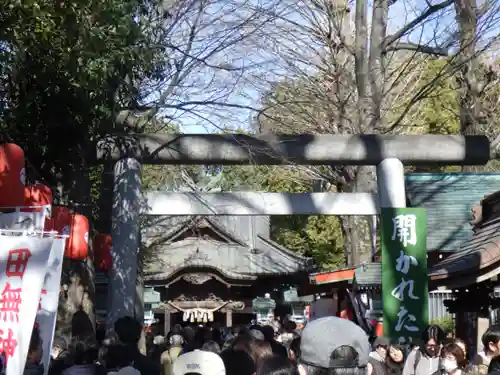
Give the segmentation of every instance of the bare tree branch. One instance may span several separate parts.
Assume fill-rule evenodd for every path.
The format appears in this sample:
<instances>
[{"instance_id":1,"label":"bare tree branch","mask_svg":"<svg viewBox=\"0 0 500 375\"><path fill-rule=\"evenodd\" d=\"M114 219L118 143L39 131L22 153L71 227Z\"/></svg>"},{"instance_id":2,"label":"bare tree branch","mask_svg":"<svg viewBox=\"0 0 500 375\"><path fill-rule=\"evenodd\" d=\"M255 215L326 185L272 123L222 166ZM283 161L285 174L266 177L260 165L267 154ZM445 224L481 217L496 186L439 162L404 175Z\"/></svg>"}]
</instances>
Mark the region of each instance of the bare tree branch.
<instances>
[{"instance_id":1,"label":"bare tree branch","mask_svg":"<svg viewBox=\"0 0 500 375\"><path fill-rule=\"evenodd\" d=\"M452 5L454 0L446 0L439 4L431 5L423 12L418 16L395 33L386 37L384 41L384 47L387 48L392 44L399 40L410 32L419 25L425 20L435 13L443 9Z\"/></svg>"}]
</instances>

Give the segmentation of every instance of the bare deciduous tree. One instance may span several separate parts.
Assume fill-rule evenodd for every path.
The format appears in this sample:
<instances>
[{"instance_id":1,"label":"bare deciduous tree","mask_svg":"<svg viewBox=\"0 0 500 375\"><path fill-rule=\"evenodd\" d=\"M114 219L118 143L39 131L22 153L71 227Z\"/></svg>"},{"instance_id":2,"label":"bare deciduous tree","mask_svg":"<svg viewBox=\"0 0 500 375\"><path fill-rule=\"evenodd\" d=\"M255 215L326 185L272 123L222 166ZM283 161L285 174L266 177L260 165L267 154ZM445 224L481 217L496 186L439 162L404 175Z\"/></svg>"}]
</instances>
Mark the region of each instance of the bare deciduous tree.
<instances>
[{"instance_id":1,"label":"bare deciduous tree","mask_svg":"<svg viewBox=\"0 0 500 375\"><path fill-rule=\"evenodd\" d=\"M265 25L272 21L274 17L268 10L276 8L276 0L258 6L250 0L195 0L166 0L158 7L144 9L138 20L155 42L153 48L161 50L165 58L156 76L146 81L135 81L129 77L131 84L135 86L137 94L136 98L122 98L121 102L123 106L118 113L117 122L135 131L153 131L164 130L165 126L177 125L181 123L208 127L225 128L219 124L230 115L231 109L242 109L249 108L242 99L240 90L242 79L260 66L261 61L251 61L251 48L265 31Z\"/></svg>"},{"instance_id":2,"label":"bare deciduous tree","mask_svg":"<svg viewBox=\"0 0 500 375\"><path fill-rule=\"evenodd\" d=\"M476 58L495 43L498 37L495 2L484 3L480 11L472 3L449 0L417 2L407 1L373 0L370 14L368 0L344 1L306 0L291 4L288 15L273 14L276 19L277 37L274 42L279 48L278 54L280 62L274 76L279 91L264 98L264 108L257 119L260 131L327 133L364 133L411 132L408 123L412 108L431 94L439 82L460 73L467 90L462 90L462 130L478 119L477 108ZM375 174L372 167L310 167L302 169L307 177L324 179L341 191L370 191L375 189ZM370 232L368 220L353 217L342 219L346 241L346 257L351 264L356 264L369 257ZM442 58L448 60L440 72L430 80L423 82L421 76L428 60ZM403 25L390 25L390 9L397 13L396 20Z\"/></svg>"}]
</instances>

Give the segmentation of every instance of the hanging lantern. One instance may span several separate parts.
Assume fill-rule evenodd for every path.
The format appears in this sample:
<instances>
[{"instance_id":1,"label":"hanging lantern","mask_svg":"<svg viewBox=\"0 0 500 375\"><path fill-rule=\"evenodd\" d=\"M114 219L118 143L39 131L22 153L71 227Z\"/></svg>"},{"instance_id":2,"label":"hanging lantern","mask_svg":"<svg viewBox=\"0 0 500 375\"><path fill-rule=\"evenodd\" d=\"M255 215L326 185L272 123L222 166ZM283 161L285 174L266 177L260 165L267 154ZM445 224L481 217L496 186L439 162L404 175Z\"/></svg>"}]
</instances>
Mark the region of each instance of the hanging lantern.
<instances>
[{"instance_id":1,"label":"hanging lantern","mask_svg":"<svg viewBox=\"0 0 500 375\"><path fill-rule=\"evenodd\" d=\"M52 190L48 186L41 184L36 184L24 188L25 193L25 197L24 206L28 207L23 209L24 212L41 212L44 208L52 206L53 199Z\"/></svg>"},{"instance_id":2,"label":"hanging lantern","mask_svg":"<svg viewBox=\"0 0 500 375\"><path fill-rule=\"evenodd\" d=\"M111 254L112 246L112 239L111 235L99 233L95 235L93 243L94 255L95 264L97 268L102 271L107 271L111 268L112 264L112 258Z\"/></svg>"},{"instance_id":3,"label":"hanging lantern","mask_svg":"<svg viewBox=\"0 0 500 375\"><path fill-rule=\"evenodd\" d=\"M383 323L382 321L377 321L375 326L376 336L379 337L380 337L384 336L384 332Z\"/></svg>"},{"instance_id":4,"label":"hanging lantern","mask_svg":"<svg viewBox=\"0 0 500 375\"><path fill-rule=\"evenodd\" d=\"M25 193L24 189L25 185L25 159L23 150L18 146L14 144L4 144L0 146L0 207L16 207L24 205L25 197Z\"/></svg>"},{"instance_id":5,"label":"hanging lantern","mask_svg":"<svg viewBox=\"0 0 500 375\"><path fill-rule=\"evenodd\" d=\"M87 258L88 254L88 240L89 226L88 219L82 215L69 213L71 212L65 207L54 206L52 216L53 224L53 229L61 235L70 235L66 242L65 251L65 257L74 260L83 260Z\"/></svg>"},{"instance_id":6,"label":"hanging lantern","mask_svg":"<svg viewBox=\"0 0 500 375\"><path fill-rule=\"evenodd\" d=\"M66 243L66 251L65 255L70 259L79 260L83 260L87 258L88 254L88 247L89 225L88 219L85 216L77 214L71 214L71 221L70 230L69 234L70 236Z\"/></svg>"}]
</instances>

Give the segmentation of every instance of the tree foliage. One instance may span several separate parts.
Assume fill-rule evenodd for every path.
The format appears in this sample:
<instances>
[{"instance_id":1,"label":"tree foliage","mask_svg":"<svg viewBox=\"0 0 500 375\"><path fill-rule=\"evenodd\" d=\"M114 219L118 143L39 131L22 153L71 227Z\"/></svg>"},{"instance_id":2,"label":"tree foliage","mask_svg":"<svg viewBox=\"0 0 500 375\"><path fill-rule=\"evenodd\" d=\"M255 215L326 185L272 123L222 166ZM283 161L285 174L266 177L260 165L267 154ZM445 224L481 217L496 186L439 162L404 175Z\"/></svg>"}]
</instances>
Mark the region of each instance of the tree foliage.
<instances>
[{"instance_id":1,"label":"tree foliage","mask_svg":"<svg viewBox=\"0 0 500 375\"><path fill-rule=\"evenodd\" d=\"M326 269L345 264L345 258L342 235L338 217L332 216L310 216L293 215L289 216L271 216L271 235L273 239L285 247L302 255L312 257L319 268ZM220 185L224 191L244 191L248 190L255 191L303 193L312 191L313 185L311 181L305 181L298 172L288 168L264 166L242 166L228 167L224 166L221 171L222 177Z\"/></svg>"},{"instance_id":2,"label":"tree foliage","mask_svg":"<svg viewBox=\"0 0 500 375\"><path fill-rule=\"evenodd\" d=\"M125 130L115 121L122 107L137 106L139 93L134 84L154 75L161 68L163 49L150 49L151 35L136 18L141 5L147 3L131 0L114 0L102 2L86 0L66 2L42 0L19 1L5 0L0 17L0 111L0 135L2 141L18 143L24 150L28 161L28 181L43 181L54 189L55 203L66 205L73 210L84 214L91 220L99 214L95 207L99 179L102 168L96 168L91 165L96 141L103 135L116 130ZM67 324L81 304L89 315L93 317L92 302L94 292L92 276L92 255L87 262L66 262L62 282L69 285L68 300L61 304L61 317Z\"/></svg>"}]
</instances>

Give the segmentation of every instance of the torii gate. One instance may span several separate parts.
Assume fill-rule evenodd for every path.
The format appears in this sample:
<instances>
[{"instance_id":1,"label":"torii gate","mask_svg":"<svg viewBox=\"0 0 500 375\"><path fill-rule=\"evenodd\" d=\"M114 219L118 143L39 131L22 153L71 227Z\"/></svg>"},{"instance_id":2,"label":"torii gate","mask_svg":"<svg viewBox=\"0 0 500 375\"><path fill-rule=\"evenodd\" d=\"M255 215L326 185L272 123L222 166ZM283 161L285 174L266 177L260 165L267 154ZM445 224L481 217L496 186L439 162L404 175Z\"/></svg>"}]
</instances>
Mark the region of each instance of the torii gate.
<instances>
[{"instance_id":1,"label":"torii gate","mask_svg":"<svg viewBox=\"0 0 500 375\"><path fill-rule=\"evenodd\" d=\"M377 215L380 208L404 208L406 203L403 165L426 166L461 165L484 165L490 160L490 144L485 136L411 135L397 136L361 135L320 135L250 136L238 134L221 134L156 135L138 134L113 136L98 142L96 159L98 163L114 162L114 177L112 229L113 247L112 252L113 266L110 272L110 305L107 322L108 328L119 316L130 315L140 318L143 309L135 309L143 299L136 291L137 269L137 257L139 246L139 215L288 215L292 214L315 215ZM378 194L362 193L306 193L302 194L241 192L204 194L190 193L151 192L141 193L141 164L228 165L277 165L288 164L311 165L368 165L377 166Z\"/></svg>"}]
</instances>

